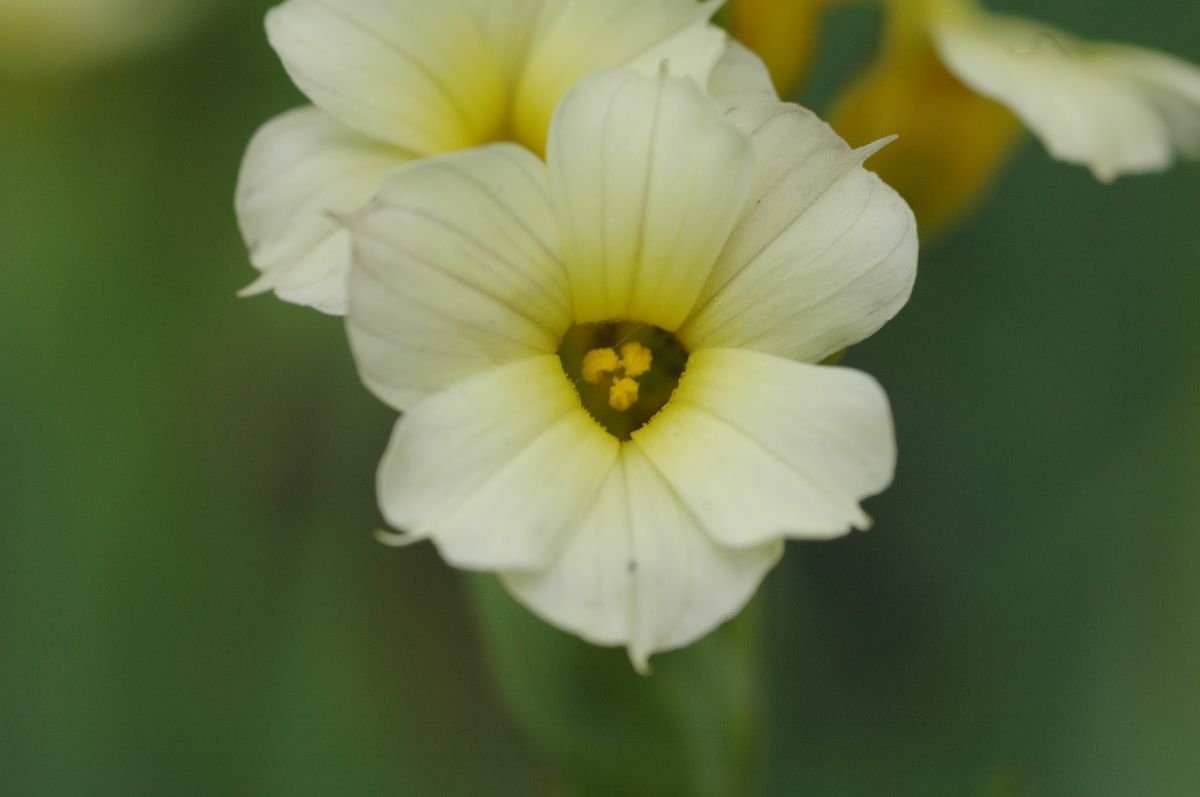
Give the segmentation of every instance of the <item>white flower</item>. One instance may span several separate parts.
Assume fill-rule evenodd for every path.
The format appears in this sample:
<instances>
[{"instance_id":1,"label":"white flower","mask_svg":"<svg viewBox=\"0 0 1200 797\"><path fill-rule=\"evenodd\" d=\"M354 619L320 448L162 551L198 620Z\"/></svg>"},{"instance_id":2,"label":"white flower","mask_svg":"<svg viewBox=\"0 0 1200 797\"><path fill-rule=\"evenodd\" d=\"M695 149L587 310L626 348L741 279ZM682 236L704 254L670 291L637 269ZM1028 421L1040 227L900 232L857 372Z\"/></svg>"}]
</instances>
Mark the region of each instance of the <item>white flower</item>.
<instances>
[{"instance_id":1,"label":"white flower","mask_svg":"<svg viewBox=\"0 0 1200 797\"><path fill-rule=\"evenodd\" d=\"M192 0L0 0L0 71L29 76L63 73L84 69L127 54L149 49L169 39L196 16L200 4Z\"/></svg>"},{"instance_id":2,"label":"white flower","mask_svg":"<svg viewBox=\"0 0 1200 797\"><path fill-rule=\"evenodd\" d=\"M650 653L688 644L740 610L783 551L783 538L827 539L870 525L858 502L891 483L895 454L889 404L877 382L860 372L814 364L872 334L904 305L914 281L918 239L908 205L861 164L877 147L853 150L807 110L778 102L746 103L725 113L689 79L617 70L589 76L564 98L552 125L546 163L516 145L499 144L420 162L390 178L370 207L349 222L354 248L347 329L363 379L379 397L403 413L380 468L378 486L383 516L409 540L431 539L455 567L499 572L511 593L545 620L597 644L627 646L633 663L644 671Z\"/></svg>"},{"instance_id":3,"label":"white flower","mask_svg":"<svg viewBox=\"0 0 1200 797\"><path fill-rule=\"evenodd\" d=\"M349 239L330 214L346 214L364 207L389 172L412 160L498 141L513 141L541 153L552 112L565 91L579 78L598 69L623 66L653 71L666 59L675 73L689 75L727 93L759 90L769 82L745 51L729 47L726 35L708 22L721 0L304 0L289 0L267 14L268 35L291 77L315 105L287 112L263 127L250 144L242 168L235 202L243 234L261 278L243 293L274 291L284 299L334 313L344 312ZM762 83L742 85L744 77Z\"/></svg>"},{"instance_id":4,"label":"white flower","mask_svg":"<svg viewBox=\"0 0 1200 797\"><path fill-rule=\"evenodd\" d=\"M946 67L971 88L1011 108L1043 142L1052 156L1064 161L1085 165L1102 181L1111 181L1121 174L1160 171L1170 166L1178 153L1190 158L1200 158L1200 67L1153 50L1117 44L1089 43L1036 21L988 13L969 0L934 0L929 6L929 23L934 43Z\"/></svg>"}]
</instances>

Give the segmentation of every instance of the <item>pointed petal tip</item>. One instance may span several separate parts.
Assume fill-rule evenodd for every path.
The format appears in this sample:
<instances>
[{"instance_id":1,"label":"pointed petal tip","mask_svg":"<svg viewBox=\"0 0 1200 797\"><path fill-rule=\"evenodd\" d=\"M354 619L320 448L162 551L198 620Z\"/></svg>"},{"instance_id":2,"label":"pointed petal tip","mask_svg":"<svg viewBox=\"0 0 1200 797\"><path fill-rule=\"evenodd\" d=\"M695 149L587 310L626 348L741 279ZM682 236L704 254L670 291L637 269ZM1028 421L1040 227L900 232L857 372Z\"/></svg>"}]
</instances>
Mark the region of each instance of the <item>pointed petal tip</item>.
<instances>
[{"instance_id":1,"label":"pointed petal tip","mask_svg":"<svg viewBox=\"0 0 1200 797\"><path fill-rule=\"evenodd\" d=\"M866 161L872 157L885 147L898 140L899 135L893 134L861 147L856 150L862 162Z\"/></svg>"},{"instance_id":2,"label":"pointed petal tip","mask_svg":"<svg viewBox=\"0 0 1200 797\"><path fill-rule=\"evenodd\" d=\"M275 289L274 281L270 273L263 273L251 283L236 292L237 298L250 298L268 293Z\"/></svg>"},{"instance_id":3,"label":"pointed petal tip","mask_svg":"<svg viewBox=\"0 0 1200 797\"><path fill-rule=\"evenodd\" d=\"M386 529L376 529L373 533L375 540L386 547L395 548L401 548L408 547L417 543L424 541L424 537L405 532L399 532Z\"/></svg>"},{"instance_id":4,"label":"pointed petal tip","mask_svg":"<svg viewBox=\"0 0 1200 797\"><path fill-rule=\"evenodd\" d=\"M650 666L649 659L650 652L639 648L631 644L627 650L630 661L637 674L643 677L650 677L653 673L653 668Z\"/></svg>"}]
</instances>

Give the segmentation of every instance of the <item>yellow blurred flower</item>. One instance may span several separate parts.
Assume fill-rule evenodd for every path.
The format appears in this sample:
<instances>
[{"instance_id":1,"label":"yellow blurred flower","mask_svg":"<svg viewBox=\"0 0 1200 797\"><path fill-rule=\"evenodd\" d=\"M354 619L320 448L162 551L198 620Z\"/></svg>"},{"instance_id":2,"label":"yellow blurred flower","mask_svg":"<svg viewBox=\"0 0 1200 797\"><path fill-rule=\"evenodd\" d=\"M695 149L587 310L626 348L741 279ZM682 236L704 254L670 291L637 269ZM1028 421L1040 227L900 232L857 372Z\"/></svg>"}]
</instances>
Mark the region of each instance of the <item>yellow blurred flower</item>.
<instances>
[{"instance_id":1,"label":"yellow blurred flower","mask_svg":"<svg viewBox=\"0 0 1200 797\"><path fill-rule=\"evenodd\" d=\"M730 6L730 26L735 36L763 59L781 96L789 97L808 75L816 52L821 17L829 7L844 3L846 0L736 0Z\"/></svg>"},{"instance_id":2,"label":"yellow blurred flower","mask_svg":"<svg viewBox=\"0 0 1200 797\"><path fill-rule=\"evenodd\" d=\"M0 72L21 76L57 74L87 69L116 58L150 49L167 41L195 17L201 6L192 0L0 0Z\"/></svg>"}]
</instances>

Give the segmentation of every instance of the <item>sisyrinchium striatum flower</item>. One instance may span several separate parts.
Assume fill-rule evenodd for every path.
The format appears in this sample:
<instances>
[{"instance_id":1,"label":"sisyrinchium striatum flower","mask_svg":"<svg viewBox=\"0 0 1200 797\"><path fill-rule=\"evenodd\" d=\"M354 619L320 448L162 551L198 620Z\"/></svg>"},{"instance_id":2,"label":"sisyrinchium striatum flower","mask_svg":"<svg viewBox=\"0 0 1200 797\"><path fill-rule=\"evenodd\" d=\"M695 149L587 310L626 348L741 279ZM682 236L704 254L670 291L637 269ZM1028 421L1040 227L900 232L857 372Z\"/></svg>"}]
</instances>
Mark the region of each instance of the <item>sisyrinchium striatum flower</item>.
<instances>
[{"instance_id":1,"label":"sisyrinchium striatum flower","mask_svg":"<svg viewBox=\"0 0 1200 797\"><path fill-rule=\"evenodd\" d=\"M862 372L818 363L875 332L903 306L914 282L918 245L909 206L862 163L879 147L852 149L813 114L793 104L749 101L726 111L692 79L612 69L587 77L563 99L551 125L546 161L516 145L499 144L421 161L389 178L372 204L346 222L354 244L347 327L362 379L380 398L402 413L380 467L377 484L382 512L404 542L430 539L454 567L498 572L512 595L545 620L598 645L625 645L636 668L645 671L650 654L688 644L738 612L782 554L784 538L828 539L871 525L859 502L890 484L896 456L889 402L878 383Z\"/></svg>"},{"instance_id":2,"label":"sisyrinchium striatum flower","mask_svg":"<svg viewBox=\"0 0 1200 797\"><path fill-rule=\"evenodd\" d=\"M753 69L752 57L709 22L721 0L303 0L288 0L267 14L267 35L291 77L314 104L285 113L265 125L252 140L245 155L236 194L237 216L254 265L263 274L243 294L273 291L283 299L331 313L345 312L349 243L345 230L332 218L359 210L370 200L388 173L414 160L500 141L512 141L541 155L551 115L563 94L581 77L599 69L624 66L652 73L665 60L673 73L690 76L721 94L771 93L770 83Z\"/></svg>"},{"instance_id":3,"label":"sisyrinchium striatum flower","mask_svg":"<svg viewBox=\"0 0 1200 797\"><path fill-rule=\"evenodd\" d=\"M1035 134L1055 159L1088 167L1099 180L1108 182L1123 174L1160 171L1170 166L1177 156L1200 157L1200 68L1161 52L1125 45L1088 42L1035 20L993 13L972 0L885 0L887 19L882 48L874 63L847 88L830 112L834 126L851 141L869 141L884 132L901 136L875 166L913 205L927 237L951 225L987 191L1015 148L1024 126Z\"/></svg>"}]
</instances>

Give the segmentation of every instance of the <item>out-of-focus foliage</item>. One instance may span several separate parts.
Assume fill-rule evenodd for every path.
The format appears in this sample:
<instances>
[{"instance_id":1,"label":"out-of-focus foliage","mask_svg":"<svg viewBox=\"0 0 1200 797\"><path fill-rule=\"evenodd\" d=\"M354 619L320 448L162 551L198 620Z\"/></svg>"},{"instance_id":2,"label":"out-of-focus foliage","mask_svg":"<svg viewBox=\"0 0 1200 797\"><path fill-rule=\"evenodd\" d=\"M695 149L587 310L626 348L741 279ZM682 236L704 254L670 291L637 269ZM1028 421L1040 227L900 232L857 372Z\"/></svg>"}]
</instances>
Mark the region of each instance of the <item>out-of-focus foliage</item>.
<instances>
[{"instance_id":1,"label":"out-of-focus foliage","mask_svg":"<svg viewBox=\"0 0 1200 797\"><path fill-rule=\"evenodd\" d=\"M460 579L426 547L387 551L375 543L374 470L394 418L358 385L339 322L268 298L240 301L233 294L252 277L230 208L237 161L258 124L300 101L261 35L263 2L229 3L175 50L80 77L69 87L4 83L0 128L0 252L6 301L0 331L0 785L21 797L72 795L560 795L559 783L505 708ZM896 485L869 506L876 529L831 544L795 545L764 589L769 754L763 773L767 795L1143 795L1192 797L1200 783L1200 543L1196 478L1200 457L1198 168L1104 186L1030 147L1020 152L981 213L925 252L913 302L883 333L849 352L846 363L873 372L890 391L902 452ZM1033 14L1091 37L1138 40L1200 61L1193 4L1181 0L1144 7L1073 0L994 2L996 9ZM873 19L835 10L806 99L830 98L872 49ZM569 665L542 669L549 692L576 675ZM548 661L554 652L533 641L513 658ZM595 715L580 709L563 732L587 730ZM711 696L695 690L696 711L712 708ZM654 662L667 674L674 652Z\"/></svg>"},{"instance_id":2,"label":"out-of-focus foliage","mask_svg":"<svg viewBox=\"0 0 1200 797\"><path fill-rule=\"evenodd\" d=\"M564 790L575 797L654 797L674 793L703 797L737 797L761 793L765 744L762 603L754 600L738 617L691 647L653 658L651 679L637 674L621 649L599 650L540 621L512 599L494 576L481 575L471 578L498 687L515 720L552 765Z\"/></svg>"}]
</instances>

